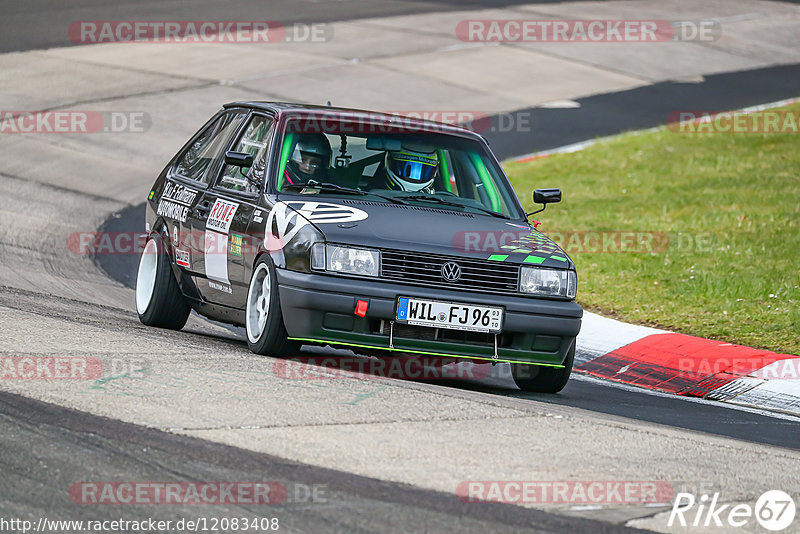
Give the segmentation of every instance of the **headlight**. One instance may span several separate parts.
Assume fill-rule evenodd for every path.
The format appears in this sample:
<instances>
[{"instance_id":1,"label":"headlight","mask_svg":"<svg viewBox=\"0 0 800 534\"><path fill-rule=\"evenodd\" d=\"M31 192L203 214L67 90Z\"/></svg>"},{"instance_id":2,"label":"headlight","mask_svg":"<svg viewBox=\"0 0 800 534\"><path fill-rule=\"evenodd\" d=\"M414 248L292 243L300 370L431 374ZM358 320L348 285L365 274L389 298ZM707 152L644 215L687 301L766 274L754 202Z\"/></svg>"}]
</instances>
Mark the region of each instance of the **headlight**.
<instances>
[{"instance_id":1,"label":"headlight","mask_svg":"<svg viewBox=\"0 0 800 534\"><path fill-rule=\"evenodd\" d=\"M577 280L575 271L557 270L539 268L523 266L520 272L520 292L527 293L543 296L550 296L571 298L575 298L577 289Z\"/></svg>"},{"instance_id":2,"label":"headlight","mask_svg":"<svg viewBox=\"0 0 800 534\"><path fill-rule=\"evenodd\" d=\"M311 250L311 256L310 265L312 270L324 271L326 267L325 250L325 243L313 243Z\"/></svg>"},{"instance_id":3,"label":"headlight","mask_svg":"<svg viewBox=\"0 0 800 534\"><path fill-rule=\"evenodd\" d=\"M380 254L377 250L357 248L327 244L324 248L319 244L315 244L312 248L311 264L314 269L326 269L327 271L375 277L379 276Z\"/></svg>"}]
</instances>

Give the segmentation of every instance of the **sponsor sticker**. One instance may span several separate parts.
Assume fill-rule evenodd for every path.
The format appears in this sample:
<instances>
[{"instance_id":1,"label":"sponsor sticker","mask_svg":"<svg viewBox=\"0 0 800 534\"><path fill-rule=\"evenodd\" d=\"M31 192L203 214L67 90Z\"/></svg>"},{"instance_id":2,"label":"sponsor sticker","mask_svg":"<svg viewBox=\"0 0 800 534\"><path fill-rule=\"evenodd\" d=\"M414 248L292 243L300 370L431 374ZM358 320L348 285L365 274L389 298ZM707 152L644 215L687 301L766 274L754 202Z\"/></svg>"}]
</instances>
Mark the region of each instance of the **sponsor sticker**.
<instances>
[{"instance_id":1,"label":"sponsor sticker","mask_svg":"<svg viewBox=\"0 0 800 534\"><path fill-rule=\"evenodd\" d=\"M229 294L231 294L232 290L230 286L225 285L214 282L209 280L208 284L210 288Z\"/></svg>"},{"instance_id":2,"label":"sponsor sticker","mask_svg":"<svg viewBox=\"0 0 800 534\"><path fill-rule=\"evenodd\" d=\"M198 193L198 191L173 182L166 182L162 198L175 201L186 206L191 206L196 198Z\"/></svg>"},{"instance_id":3,"label":"sponsor sticker","mask_svg":"<svg viewBox=\"0 0 800 534\"><path fill-rule=\"evenodd\" d=\"M276 202L269 214L265 230L265 247L269 250L276 250L286 245L306 225L310 223L343 223L360 221L368 218L368 213L357 208L333 203L296 201L284 202ZM273 235L278 236L278 243L276 247Z\"/></svg>"},{"instance_id":4,"label":"sponsor sticker","mask_svg":"<svg viewBox=\"0 0 800 534\"><path fill-rule=\"evenodd\" d=\"M190 208L168 200L160 199L157 211L157 215L181 222L185 222Z\"/></svg>"},{"instance_id":5,"label":"sponsor sticker","mask_svg":"<svg viewBox=\"0 0 800 534\"><path fill-rule=\"evenodd\" d=\"M197 197L198 191L172 182L167 182L164 187L164 191L160 198L157 211L158 215L182 222L186 221L189 209ZM151 192L151 198L153 193Z\"/></svg>"},{"instance_id":6,"label":"sponsor sticker","mask_svg":"<svg viewBox=\"0 0 800 534\"><path fill-rule=\"evenodd\" d=\"M230 243L230 253L235 256L240 257L242 256L242 252L243 236L236 234L231 234Z\"/></svg>"},{"instance_id":7,"label":"sponsor sticker","mask_svg":"<svg viewBox=\"0 0 800 534\"><path fill-rule=\"evenodd\" d=\"M208 278L222 282L226 284L230 283L228 276L228 271L227 258L229 246L229 235L207 230L206 229L204 247L205 269Z\"/></svg>"},{"instance_id":8,"label":"sponsor sticker","mask_svg":"<svg viewBox=\"0 0 800 534\"><path fill-rule=\"evenodd\" d=\"M226 234L228 233L233 219L239 204L221 199L217 199L210 213L206 224L206 228Z\"/></svg>"},{"instance_id":9,"label":"sponsor sticker","mask_svg":"<svg viewBox=\"0 0 800 534\"><path fill-rule=\"evenodd\" d=\"M180 266L185 267L190 267L189 258L189 252L181 249L176 249L175 252L176 259L176 263Z\"/></svg>"}]
</instances>

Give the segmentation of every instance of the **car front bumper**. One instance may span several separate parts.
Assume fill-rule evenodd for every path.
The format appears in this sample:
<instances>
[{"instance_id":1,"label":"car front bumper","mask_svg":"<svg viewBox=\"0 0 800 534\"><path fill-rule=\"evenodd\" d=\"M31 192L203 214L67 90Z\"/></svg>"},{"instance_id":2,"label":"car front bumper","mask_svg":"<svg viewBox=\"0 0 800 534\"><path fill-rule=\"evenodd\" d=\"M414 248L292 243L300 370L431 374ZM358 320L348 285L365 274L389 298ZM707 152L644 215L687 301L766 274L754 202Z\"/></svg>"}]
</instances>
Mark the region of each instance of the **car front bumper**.
<instances>
[{"instance_id":1,"label":"car front bumper","mask_svg":"<svg viewBox=\"0 0 800 534\"><path fill-rule=\"evenodd\" d=\"M560 367L581 327L582 308L574 302L423 287L383 280L357 279L324 274L313 274L277 269L280 300L284 321L290 338L306 342L317 342L408 353L437 355L491 361L527 363ZM459 331L394 324L398 296L505 307L503 330L496 338L493 334L464 333ZM355 314L357 300L368 301L368 307L365 318Z\"/></svg>"}]
</instances>

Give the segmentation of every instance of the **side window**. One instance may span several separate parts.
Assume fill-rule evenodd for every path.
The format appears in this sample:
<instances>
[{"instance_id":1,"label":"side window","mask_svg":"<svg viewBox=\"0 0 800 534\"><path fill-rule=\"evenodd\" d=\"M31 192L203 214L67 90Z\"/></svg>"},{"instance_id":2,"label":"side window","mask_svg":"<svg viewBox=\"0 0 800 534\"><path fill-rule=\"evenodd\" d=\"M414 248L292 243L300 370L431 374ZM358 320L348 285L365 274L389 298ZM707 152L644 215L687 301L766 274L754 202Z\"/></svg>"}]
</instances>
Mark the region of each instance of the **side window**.
<instances>
[{"instance_id":1,"label":"side window","mask_svg":"<svg viewBox=\"0 0 800 534\"><path fill-rule=\"evenodd\" d=\"M249 168L226 165L219 183L219 187L237 192L256 193L260 192L260 185L264 179L267 156L267 147L273 123L272 119L257 115L252 117L240 139L231 149L237 152L248 153L253 156L253 166Z\"/></svg>"},{"instance_id":2,"label":"side window","mask_svg":"<svg viewBox=\"0 0 800 534\"><path fill-rule=\"evenodd\" d=\"M240 110L225 112L202 132L180 157L175 167L175 172L185 178L208 184L210 177L209 170L213 161L225 147L233 134L238 128L246 115L246 111Z\"/></svg>"}]
</instances>

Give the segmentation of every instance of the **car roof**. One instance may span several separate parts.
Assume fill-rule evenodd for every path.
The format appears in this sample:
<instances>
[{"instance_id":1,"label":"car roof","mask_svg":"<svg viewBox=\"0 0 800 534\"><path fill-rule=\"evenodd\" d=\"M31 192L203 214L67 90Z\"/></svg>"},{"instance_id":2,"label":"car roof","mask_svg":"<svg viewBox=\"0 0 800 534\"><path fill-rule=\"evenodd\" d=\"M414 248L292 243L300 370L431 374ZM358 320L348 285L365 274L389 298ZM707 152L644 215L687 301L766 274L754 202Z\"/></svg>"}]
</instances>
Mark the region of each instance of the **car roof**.
<instances>
[{"instance_id":1,"label":"car roof","mask_svg":"<svg viewBox=\"0 0 800 534\"><path fill-rule=\"evenodd\" d=\"M223 108L245 107L273 112L279 115L304 117L317 115L334 114L345 120L353 120L374 123L402 120L410 128L425 130L425 126L436 132L483 140L485 143L485 138L479 134L468 129L450 124L398 114L340 107L281 102L263 101L240 101L225 104Z\"/></svg>"}]
</instances>

